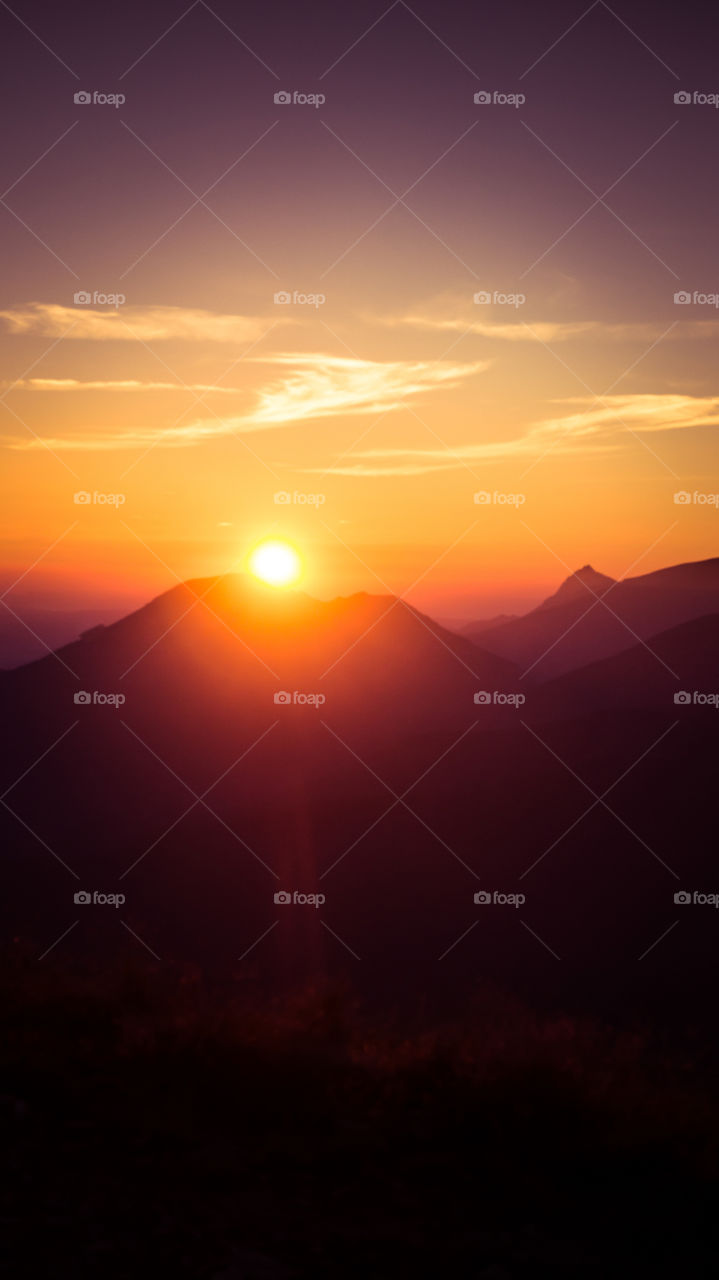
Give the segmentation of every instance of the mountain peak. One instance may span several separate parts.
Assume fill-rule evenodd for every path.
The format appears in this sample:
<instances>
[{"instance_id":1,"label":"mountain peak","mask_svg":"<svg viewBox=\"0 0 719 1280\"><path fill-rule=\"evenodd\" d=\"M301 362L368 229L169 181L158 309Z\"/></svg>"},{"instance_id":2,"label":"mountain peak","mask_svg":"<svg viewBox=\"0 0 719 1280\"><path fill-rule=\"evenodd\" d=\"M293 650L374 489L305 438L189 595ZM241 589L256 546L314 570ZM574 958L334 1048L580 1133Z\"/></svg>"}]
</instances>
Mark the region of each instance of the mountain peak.
<instances>
[{"instance_id":1,"label":"mountain peak","mask_svg":"<svg viewBox=\"0 0 719 1280\"><path fill-rule=\"evenodd\" d=\"M543 609L569 603L585 597L588 603L595 597L603 595L617 581L610 577L598 572L590 564L586 564L566 578L554 594L547 598L538 608Z\"/></svg>"}]
</instances>

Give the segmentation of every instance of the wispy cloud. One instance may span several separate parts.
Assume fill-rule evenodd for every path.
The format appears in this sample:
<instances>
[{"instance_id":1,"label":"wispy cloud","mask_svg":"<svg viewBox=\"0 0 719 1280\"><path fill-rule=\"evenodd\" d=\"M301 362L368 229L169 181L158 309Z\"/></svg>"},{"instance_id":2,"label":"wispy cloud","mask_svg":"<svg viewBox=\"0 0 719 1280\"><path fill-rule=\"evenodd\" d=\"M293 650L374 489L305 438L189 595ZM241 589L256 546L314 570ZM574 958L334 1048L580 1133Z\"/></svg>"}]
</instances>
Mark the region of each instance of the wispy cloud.
<instances>
[{"instance_id":1,"label":"wispy cloud","mask_svg":"<svg viewBox=\"0 0 719 1280\"><path fill-rule=\"evenodd\" d=\"M17 390L49 391L54 392L107 391L147 392L152 391L192 392L197 394L218 393L235 395L246 394L246 388L229 387L218 384L186 384L182 382L162 382L127 379L115 380L84 380L72 378L35 378L1 383L2 387Z\"/></svg>"},{"instance_id":2,"label":"wispy cloud","mask_svg":"<svg viewBox=\"0 0 719 1280\"><path fill-rule=\"evenodd\" d=\"M291 366L292 372L260 392L257 404L251 416L255 426L279 424L284 422L349 414L380 413L401 409L406 398L419 396L440 388L450 389L487 369L490 362L459 363L444 361L410 361L376 362L347 357L284 354L257 362Z\"/></svg>"},{"instance_id":3,"label":"wispy cloud","mask_svg":"<svg viewBox=\"0 0 719 1280\"><path fill-rule=\"evenodd\" d=\"M393 327L405 327L423 329L429 332L455 332L513 343L542 343L565 342L582 339L611 342L633 341L651 343L666 332L667 325L638 322L613 323L593 320L568 322L524 320L518 309L504 308L512 317L498 322L487 314L492 308L482 306L476 307L471 315L467 311L466 304L458 303L449 313L414 313L386 318L380 322ZM668 337L675 340L679 338L716 338L719 334L719 320L687 320L682 318L682 323Z\"/></svg>"},{"instance_id":4,"label":"wispy cloud","mask_svg":"<svg viewBox=\"0 0 719 1280\"><path fill-rule=\"evenodd\" d=\"M152 443L169 448L195 445L216 437L254 432L296 423L348 415L389 413L400 410L407 400L427 395L439 389L450 390L489 368L487 361L460 364L447 361L404 361L382 362L317 354L283 353L275 356L247 361L257 366L273 365L281 371L268 383L256 391L254 404L244 413L230 416L198 417L193 421L164 427L135 426L120 430L105 431L89 428L79 435L41 440L34 438L14 438L6 443L13 449L30 450L48 446L55 450L105 450L138 447ZM99 383L98 389L112 388L110 383ZM175 384L169 384L169 389L176 390ZM155 387L162 384L143 384Z\"/></svg>"},{"instance_id":5,"label":"wispy cloud","mask_svg":"<svg viewBox=\"0 0 719 1280\"><path fill-rule=\"evenodd\" d=\"M409 476L456 469L475 463L530 458L544 453L609 452L626 446L628 433L636 435L719 426L719 397L694 397L677 395L606 396L600 404L588 397L563 400L560 404L575 407L575 411L537 421L521 436L503 440L478 442L443 448L388 448L358 451L330 469L333 474L353 476ZM307 474L325 472L329 468L305 468Z\"/></svg>"},{"instance_id":6,"label":"wispy cloud","mask_svg":"<svg viewBox=\"0 0 719 1280\"><path fill-rule=\"evenodd\" d=\"M566 417L545 420L537 426L549 430L561 429L568 433L586 436L605 434L607 428L620 434L624 425L638 432L670 431L717 425L719 421L719 397L699 397L677 394L636 394L603 397L600 403L590 397L562 400L563 404L579 406L577 412Z\"/></svg>"},{"instance_id":7,"label":"wispy cloud","mask_svg":"<svg viewBox=\"0 0 719 1280\"><path fill-rule=\"evenodd\" d=\"M167 306L127 306L98 309L85 305L68 306L40 303L32 303L25 306L0 311L0 319L11 333L57 337L66 334L66 340L112 341L137 341L149 342L173 339L231 344L256 340L268 329L268 321L259 317L221 314L201 310Z\"/></svg>"}]
</instances>

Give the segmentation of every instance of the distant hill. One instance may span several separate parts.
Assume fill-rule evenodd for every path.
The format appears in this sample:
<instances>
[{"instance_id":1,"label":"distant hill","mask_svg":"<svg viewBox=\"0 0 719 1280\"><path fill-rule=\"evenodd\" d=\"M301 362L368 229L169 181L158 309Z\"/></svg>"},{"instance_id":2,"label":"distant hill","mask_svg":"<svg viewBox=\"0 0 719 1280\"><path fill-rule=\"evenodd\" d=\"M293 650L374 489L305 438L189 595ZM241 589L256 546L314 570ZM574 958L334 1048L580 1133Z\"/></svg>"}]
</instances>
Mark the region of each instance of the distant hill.
<instances>
[{"instance_id":1,"label":"distant hill","mask_svg":"<svg viewBox=\"0 0 719 1280\"><path fill-rule=\"evenodd\" d=\"M594 570L591 565L585 565L567 578L563 582L555 593L546 599L538 607L541 611L568 604L583 602L589 605L597 596L601 596L616 584L615 580Z\"/></svg>"},{"instance_id":2,"label":"distant hill","mask_svg":"<svg viewBox=\"0 0 719 1280\"><path fill-rule=\"evenodd\" d=\"M632 708L661 710L668 715L684 717L694 708L702 717L712 717L712 703L675 701L675 697L683 694L716 695L719 699L719 612L687 622L653 637L645 644L637 644L619 653L563 675L542 685L537 697L549 716L565 716ZM719 708L716 713L716 729L719 734Z\"/></svg>"},{"instance_id":3,"label":"distant hill","mask_svg":"<svg viewBox=\"0 0 719 1280\"><path fill-rule=\"evenodd\" d=\"M482 644L484 648L517 664L525 678L533 683L546 680L632 647L638 642L685 622L719 610L719 558L704 561L679 565L616 582L587 566L570 576L555 593L527 615L490 628L483 624L465 628L464 634Z\"/></svg>"},{"instance_id":4,"label":"distant hill","mask_svg":"<svg viewBox=\"0 0 719 1280\"><path fill-rule=\"evenodd\" d=\"M9 607L0 607L0 669L10 669L44 657L48 652L71 642L86 629L111 622L116 619L118 610L58 610L30 608L23 602L16 602L11 594L6 602Z\"/></svg>"}]
</instances>

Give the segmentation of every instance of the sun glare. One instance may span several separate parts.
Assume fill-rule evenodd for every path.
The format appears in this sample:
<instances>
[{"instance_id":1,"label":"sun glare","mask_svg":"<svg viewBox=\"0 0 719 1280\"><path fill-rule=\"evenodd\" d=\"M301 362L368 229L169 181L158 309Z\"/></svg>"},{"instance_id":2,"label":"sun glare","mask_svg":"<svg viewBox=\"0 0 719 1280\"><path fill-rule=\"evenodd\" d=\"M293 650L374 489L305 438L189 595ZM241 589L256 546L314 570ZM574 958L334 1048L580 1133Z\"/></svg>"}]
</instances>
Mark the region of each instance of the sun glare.
<instances>
[{"instance_id":1,"label":"sun glare","mask_svg":"<svg viewBox=\"0 0 719 1280\"><path fill-rule=\"evenodd\" d=\"M295 585L301 577L302 564L299 554L291 544L280 540L267 540L256 547L251 554L249 560L249 568L251 573L262 582L277 587L289 587Z\"/></svg>"}]
</instances>

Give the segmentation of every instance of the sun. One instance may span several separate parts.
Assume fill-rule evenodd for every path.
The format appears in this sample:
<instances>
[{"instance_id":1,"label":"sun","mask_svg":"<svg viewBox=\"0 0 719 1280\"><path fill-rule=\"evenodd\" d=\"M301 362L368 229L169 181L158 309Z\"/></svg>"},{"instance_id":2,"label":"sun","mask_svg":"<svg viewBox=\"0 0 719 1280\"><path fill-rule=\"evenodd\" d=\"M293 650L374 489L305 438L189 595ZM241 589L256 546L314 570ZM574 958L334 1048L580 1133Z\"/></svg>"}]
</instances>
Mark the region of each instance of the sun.
<instances>
[{"instance_id":1,"label":"sun","mask_svg":"<svg viewBox=\"0 0 719 1280\"><path fill-rule=\"evenodd\" d=\"M255 547L250 555L248 565L250 571L258 580L275 587L291 587L299 581L302 573L302 563L299 553L290 543L282 540L265 540Z\"/></svg>"}]
</instances>

